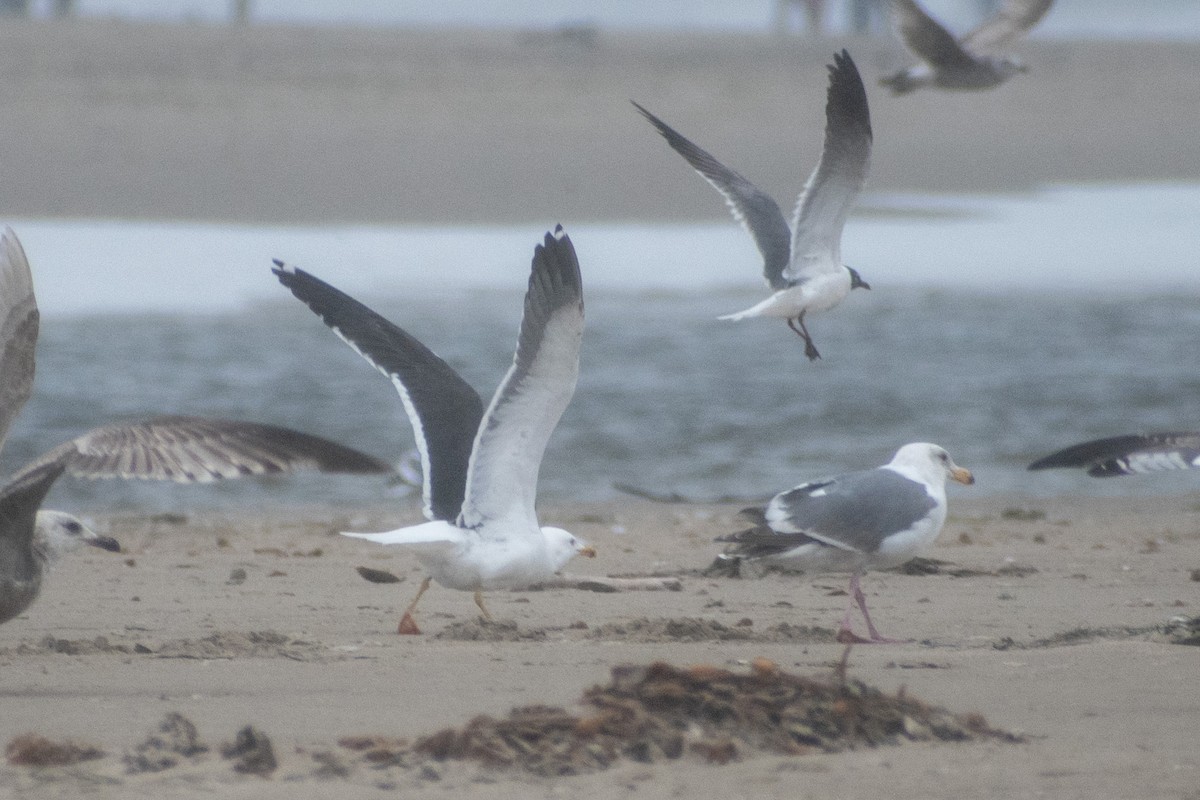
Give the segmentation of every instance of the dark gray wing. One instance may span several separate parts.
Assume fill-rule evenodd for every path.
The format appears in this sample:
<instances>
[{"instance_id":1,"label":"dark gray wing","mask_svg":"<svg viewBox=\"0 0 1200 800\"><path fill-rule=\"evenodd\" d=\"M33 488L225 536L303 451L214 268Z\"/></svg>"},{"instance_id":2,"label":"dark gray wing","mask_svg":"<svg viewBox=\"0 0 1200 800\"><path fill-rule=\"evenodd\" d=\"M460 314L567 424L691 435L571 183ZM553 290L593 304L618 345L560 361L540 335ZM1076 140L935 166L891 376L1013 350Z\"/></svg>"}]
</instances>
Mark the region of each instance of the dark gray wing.
<instances>
[{"instance_id":1,"label":"dark gray wing","mask_svg":"<svg viewBox=\"0 0 1200 800\"><path fill-rule=\"evenodd\" d=\"M776 201L738 173L724 166L710 154L687 139L637 103L632 101L637 110L653 125L675 151L685 158L694 169L723 195L735 219L751 234L764 260L764 277L772 289L782 289L789 285L783 274L790 260L791 246L791 232Z\"/></svg>"},{"instance_id":2,"label":"dark gray wing","mask_svg":"<svg viewBox=\"0 0 1200 800\"><path fill-rule=\"evenodd\" d=\"M753 523L753 527L742 531L717 537L715 541L733 544L721 554L725 557L734 556L751 559L781 554L807 544L825 545L824 542L802 533L780 533L771 528L765 517L766 508L744 508L740 514L750 519Z\"/></svg>"},{"instance_id":3,"label":"dark gray wing","mask_svg":"<svg viewBox=\"0 0 1200 800\"><path fill-rule=\"evenodd\" d=\"M416 339L366 306L312 275L277 261L274 275L315 313L345 342L392 381L400 396L413 429L422 464L424 513L428 519L455 521L462 508L472 447L483 415L483 403L477 392L444 361Z\"/></svg>"},{"instance_id":4,"label":"dark gray wing","mask_svg":"<svg viewBox=\"0 0 1200 800\"><path fill-rule=\"evenodd\" d=\"M1200 432L1167 432L1138 435L1125 435L1089 441L1060 450L1030 464L1028 469L1035 470L1054 468L1086 468L1088 474L1098 478L1158 471L1200 468Z\"/></svg>"},{"instance_id":5,"label":"dark gray wing","mask_svg":"<svg viewBox=\"0 0 1200 800\"><path fill-rule=\"evenodd\" d=\"M9 485L20 484L49 464L76 477L169 480L181 483L206 483L225 478L284 473L305 470L365 474L391 472L390 464L327 439L278 426L215 418L183 416L161 416L138 422L98 427L56 447L21 469Z\"/></svg>"},{"instance_id":6,"label":"dark gray wing","mask_svg":"<svg viewBox=\"0 0 1200 800\"><path fill-rule=\"evenodd\" d=\"M47 462L23 470L0 489L0 584L38 580L41 571L34 554L32 539L35 531L36 515L47 493L64 468L61 463ZM13 616L0 608L0 622Z\"/></svg>"},{"instance_id":7,"label":"dark gray wing","mask_svg":"<svg viewBox=\"0 0 1200 800\"><path fill-rule=\"evenodd\" d=\"M923 484L904 477L889 469L877 468L804 484L776 496L767 506L765 517L772 529L780 534L803 534L828 545L858 552L873 553L888 535L908 529L926 516L937 506Z\"/></svg>"},{"instance_id":8,"label":"dark gray wing","mask_svg":"<svg viewBox=\"0 0 1200 800\"><path fill-rule=\"evenodd\" d=\"M29 265L20 242L11 228L6 228L0 238L0 449L11 426L31 395L35 372L35 351L39 328L39 316Z\"/></svg>"},{"instance_id":9,"label":"dark gray wing","mask_svg":"<svg viewBox=\"0 0 1200 800\"><path fill-rule=\"evenodd\" d=\"M1001 49L1026 32L1039 22L1051 7L1053 0L1007 0L997 13L960 39L960 45L973 53L983 53Z\"/></svg>"},{"instance_id":10,"label":"dark gray wing","mask_svg":"<svg viewBox=\"0 0 1200 800\"><path fill-rule=\"evenodd\" d=\"M893 16L898 33L908 49L919 58L939 70L955 71L970 70L975 66L975 59L948 30L930 16L913 0L892 0Z\"/></svg>"},{"instance_id":11,"label":"dark gray wing","mask_svg":"<svg viewBox=\"0 0 1200 800\"><path fill-rule=\"evenodd\" d=\"M464 503L459 521L464 527L477 528L486 520L512 523L492 528L538 532L535 505L538 475L547 442L573 395L579 371L579 356L584 324L581 270L572 244L560 225L535 250L513 365L500 384L486 412L471 458Z\"/></svg>"},{"instance_id":12,"label":"dark gray wing","mask_svg":"<svg viewBox=\"0 0 1200 800\"><path fill-rule=\"evenodd\" d=\"M826 108L827 117L822 155L798 200L794 214L790 264L785 277L794 282L824 270L841 269L840 243L845 221L865 182L868 172L873 138L866 92L859 72L846 50L834 55L834 64L828 67L830 76Z\"/></svg>"}]
</instances>

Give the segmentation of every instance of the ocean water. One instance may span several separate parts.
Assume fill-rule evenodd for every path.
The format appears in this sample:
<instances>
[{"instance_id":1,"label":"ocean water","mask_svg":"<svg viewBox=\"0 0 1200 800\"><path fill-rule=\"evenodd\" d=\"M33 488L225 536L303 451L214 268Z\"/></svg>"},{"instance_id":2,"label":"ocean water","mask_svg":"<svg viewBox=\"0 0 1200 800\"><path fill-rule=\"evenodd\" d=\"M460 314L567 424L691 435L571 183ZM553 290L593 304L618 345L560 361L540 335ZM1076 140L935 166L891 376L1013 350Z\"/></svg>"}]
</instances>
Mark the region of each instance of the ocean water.
<instances>
[{"instance_id":1,"label":"ocean water","mask_svg":"<svg viewBox=\"0 0 1200 800\"><path fill-rule=\"evenodd\" d=\"M1094 437L1128 432L1200 428L1200 186L1145 185L1120 187L1055 187L1031 195L987 197L868 196L846 230L846 258L874 285L809 323L824 360L808 363L799 339L780 321L720 322L716 317L760 300L759 259L747 236L731 222L665 226L567 225L582 263L588 319L579 387L546 455L540 488L545 501L602 501L620 497L619 483L699 499L762 497L823 474L878 465L909 440L937 441L977 475L978 485L951 494L1126 494L1200 492L1200 472L1096 480L1074 472L1029 473L1024 465L1053 449ZM269 273L271 257L282 257L350 292L414 334L450 362L487 399L510 363L532 248L554 221L507 228L257 228L105 222L10 220L29 253L43 315L36 390L3 452L4 472L94 425L164 412L221 415L288 425L334 438L394 461L412 447L412 434L393 388L282 288ZM409 505L380 479L299 476L197 487L61 479L50 505L86 512L220 508L257 504Z\"/></svg>"},{"instance_id":2,"label":"ocean water","mask_svg":"<svg viewBox=\"0 0 1200 800\"><path fill-rule=\"evenodd\" d=\"M589 24L608 29L685 29L767 31L773 16L774 0L667 0L597 3L586 0L510 0L501 4L490 0L442 0L436 3L396 2L392 0L250 0L256 19L287 23L426 26L461 25L496 28L541 28L567 24ZM1200 5L1193 0L1156 0L1146 3L1131 3L1126 0L1059 0L1033 36L1051 38L1139 38L1194 39L1200 36ZM78 13L83 16L138 19L220 21L228 18L231 0L77 0ZM981 16L984 0L924 0L924 6L955 31L969 30ZM827 27L835 31L847 28L848 3L827 2ZM32 0L31 6L44 14L51 0Z\"/></svg>"}]
</instances>

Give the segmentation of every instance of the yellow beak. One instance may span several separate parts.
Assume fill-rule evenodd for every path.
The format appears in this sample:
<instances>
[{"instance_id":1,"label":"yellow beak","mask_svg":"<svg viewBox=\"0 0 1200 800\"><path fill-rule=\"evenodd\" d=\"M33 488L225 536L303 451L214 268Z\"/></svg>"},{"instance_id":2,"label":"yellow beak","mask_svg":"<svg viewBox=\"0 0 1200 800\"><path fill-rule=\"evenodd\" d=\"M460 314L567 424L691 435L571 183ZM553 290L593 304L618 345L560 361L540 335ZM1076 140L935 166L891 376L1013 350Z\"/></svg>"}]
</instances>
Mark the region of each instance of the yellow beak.
<instances>
[{"instance_id":1,"label":"yellow beak","mask_svg":"<svg viewBox=\"0 0 1200 800\"><path fill-rule=\"evenodd\" d=\"M590 545L584 547L579 551L579 555L589 558L593 558L596 557L597 553L596 549Z\"/></svg>"},{"instance_id":2,"label":"yellow beak","mask_svg":"<svg viewBox=\"0 0 1200 800\"><path fill-rule=\"evenodd\" d=\"M952 479L958 482L966 485L970 485L974 483L974 478L971 472L965 468L955 467L951 472Z\"/></svg>"}]
</instances>

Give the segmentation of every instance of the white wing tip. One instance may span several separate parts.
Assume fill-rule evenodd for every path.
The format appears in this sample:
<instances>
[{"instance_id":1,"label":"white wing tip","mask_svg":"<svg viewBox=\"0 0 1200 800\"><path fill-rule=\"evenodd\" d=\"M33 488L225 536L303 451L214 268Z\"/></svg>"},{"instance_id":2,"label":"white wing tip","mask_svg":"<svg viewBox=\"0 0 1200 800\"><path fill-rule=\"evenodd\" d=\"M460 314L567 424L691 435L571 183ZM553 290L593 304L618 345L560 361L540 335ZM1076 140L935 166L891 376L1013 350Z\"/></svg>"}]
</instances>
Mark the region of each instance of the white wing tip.
<instances>
[{"instance_id":1,"label":"white wing tip","mask_svg":"<svg viewBox=\"0 0 1200 800\"><path fill-rule=\"evenodd\" d=\"M280 259L272 259L275 271L294 275L296 272L296 268Z\"/></svg>"},{"instance_id":2,"label":"white wing tip","mask_svg":"<svg viewBox=\"0 0 1200 800\"><path fill-rule=\"evenodd\" d=\"M556 224L553 233L555 240L562 241L567 235L561 224Z\"/></svg>"}]
</instances>

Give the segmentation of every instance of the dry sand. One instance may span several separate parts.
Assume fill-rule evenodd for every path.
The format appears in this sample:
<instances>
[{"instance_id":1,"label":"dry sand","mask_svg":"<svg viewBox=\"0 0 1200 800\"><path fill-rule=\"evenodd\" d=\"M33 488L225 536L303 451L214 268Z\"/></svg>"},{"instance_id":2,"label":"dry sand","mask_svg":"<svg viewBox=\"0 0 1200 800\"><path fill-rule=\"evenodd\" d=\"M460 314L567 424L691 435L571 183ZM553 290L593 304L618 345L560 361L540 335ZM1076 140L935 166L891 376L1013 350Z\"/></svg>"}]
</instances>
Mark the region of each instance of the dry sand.
<instances>
[{"instance_id":1,"label":"dry sand","mask_svg":"<svg viewBox=\"0 0 1200 800\"><path fill-rule=\"evenodd\" d=\"M1026 736L1026 743L916 744L801 757L753 753L722 767L689 756L669 763L622 763L607 771L557 781L454 763L411 769L372 766L336 741L360 733L410 738L519 705L574 703L617 664L664 661L738 668L759 656L804 674L828 674L844 650L830 640L845 601L843 576L724 579L698 575L718 550L711 537L733 528L736 508L632 503L547 509L543 521L564 525L600 545L601 558L571 568L601 574L662 572L682 577L682 591L599 593L563 589L491 595L491 610L517 628L478 628L470 596L435 587L422 603L423 637L398 637L392 631L421 574L405 556L336 537L338 528L382 529L402 522L389 512L257 511L246 517L100 520L127 548L122 557L88 552L59 565L37 605L0 629L0 743L29 732L96 745L106 756L68 767L0 767L0 793L12 796L316 797L390 789L436 796L741 797L1200 797L1196 648L1169 643L1161 628L1173 617L1200 614L1200 502L1192 499L1058 500L977 499L964 489L953 495L951 522L931 556L951 563L933 575L871 574L865 583L880 628L913 643L852 649L849 674L889 691L899 689ZM904 59L894 42L601 36L590 44L551 34L507 35L7 23L0 27L1 215L158 218L296 223L332 221L470 223L723 218L725 211L626 104L635 97L787 202L816 158L828 54L847 43L869 79ZM992 94L891 99L871 89L877 144L870 188L993 191L1080 180L1198 179L1195 112L1200 102L1200 45L1046 44L1024 49L1035 69ZM125 761L171 711L186 716L213 750L160 772L128 772ZM269 779L239 775L214 750L247 723L270 736L279 765ZM353 572L361 564L404 576L400 586L368 584ZM783 623L824 628L786 642L770 630ZM500 642L438 638L454 629L499 636ZM617 633L639 619L650 633ZM1012 509L1044 511L1045 518L1024 519Z\"/></svg>"},{"instance_id":2,"label":"dry sand","mask_svg":"<svg viewBox=\"0 0 1200 800\"><path fill-rule=\"evenodd\" d=\"M544 509L543 521L566 526L600 546L600 558L570 565L575 574L667 574L681 577L681 591L600 593L569 589L490 594L492 614L516 627L479 627L470 595L434 587L421 603L422 636L397 636L393 628L421 578L419 568L405 555L337 537L339 527L378 529L400 523L395 512L339 514L318 510L249 518L199 517L183 521L107 520L127 551L120 555L87 553L60 564L38 605L0 630L0 661L4 675L0 743L29 732L95 745L108 755L70 767L0 767L0 790L37 798L86 789L101 796L188 796L319 797L351 786L485 797L591 795L953 798L962 797L1101 797L1194 798L1200 779L1195 647L1170 643L1160 628L1175 616L1195 618L1200 601L1200 505L1194 499L964 500L965 490L953 494L951 520L930 556L944 562L936 574L871 573L864 584L882 632L914 639L912 643L852 648L849 675L890 692L899 689L956 712L980 712L991 724L1028 737L1025 743L916 743L800 757L743 751L741 761L714 767L696 756L650 764L625 761L604 772L554 780L448 761L426 768L376 767L337 741L352 736L415 737L529 704L574 705L588 686L607 681L611 667L628 663L710 664L741 671L752 658L768 657L790 672L828 676L844 649L831 640L845 602L845 576L768 575L758 579L709 578L697 574L719 550L711 538L736 526L736 506L663 505L637 500L627 504ZM160 772L130 773L125 761L171 711L184 715L214 749L248 724L270 736L280 766L268 780L242 776L213 751ZM388 570L405 579L399 584L370 584L354 574L356 565ZM817 629L779 635L781 623ZM481 633L498 641L462 640Z\"/></svg>"}]
</instances>

